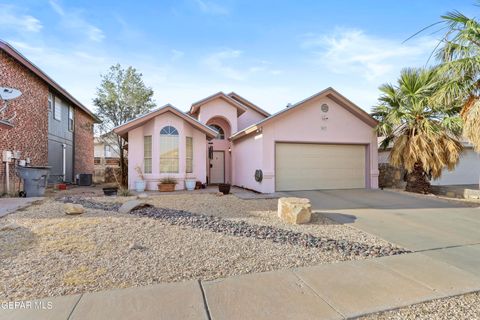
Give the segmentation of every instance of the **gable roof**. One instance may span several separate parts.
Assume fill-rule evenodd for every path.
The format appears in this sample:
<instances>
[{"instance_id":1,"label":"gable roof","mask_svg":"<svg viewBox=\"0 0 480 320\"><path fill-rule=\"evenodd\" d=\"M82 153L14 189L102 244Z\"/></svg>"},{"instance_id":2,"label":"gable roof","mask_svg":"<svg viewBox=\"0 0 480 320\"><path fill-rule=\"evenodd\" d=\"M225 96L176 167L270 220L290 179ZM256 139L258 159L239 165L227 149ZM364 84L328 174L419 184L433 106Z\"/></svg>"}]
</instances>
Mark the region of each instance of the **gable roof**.
<instances>
[{"instance_id":1,"label":"gable roof","mask_svg":"<svg viewBox=\"0 0 480 320\"><path fill-rule=\"evenodd\" d=\"M231 92L227 95L230 97L235 100L236 100L246 106L254 110L262 115L266 117L270 117L270 113L269 113L251 102L243 97L234 92Z\"/></svg>"},{"instance_id":2,"label":"gable roof","mask_svg":"<svg viewBox=\"0 0 480 320\"><path fill-rule=\"evenodd\" d=\"M199 121L192 117L179 110L170 104L168 104L159 108L140 116L121 125L114 128L113 131L124 139L128 140L128 132L142 125L148 121L163 113L170 112L183 119L202 132L206 133L207 137L215 137L218 133L217 131L199 122Z\"/></svg>"},{"instance_id":3,"label":"gable roof","mask_svg":"<svg viewBox=\"0 0 480 320\"><path fill-rule=\"evenodd\" d=\"M236 108L237 108L237 116L239 116L244 113L247 109L248 108L241 103L222 92L220 91L203 99L196 102L192 104L190 109L188 113L193 115L193 114L197 113L200 107L205 104L218 98L223 100L230 104Z\"/></svg>"},{"instance_id":4,"label":"gable roof","mask_svg":"<svg viewBox=\"0 0 480 320\"><path fill-rule=\"evenodd\" d=\"M230 137L233 140L237 139L241 137L249 134L253 132L257 129L259 125L263 125L269 122L273 119L282 114L288 113L292 110L302 106L310 101L319 97L324 96L329 98L364 122L369 126L374 127L379 123L366 112L355 104L342 95L337 91L331 87L329 87L307 98L268 117L236 133Z\"/></svg>"},{"instance_id":5,"label":"gable roof","mask_svg":"<svg viewBox=\"0 0 480 320\"><path fill-rule=\"evenodd\" d=\"M6 42L0 40L0 49L7 53L10 56L37 76L47 83L47 84L58 92L72 104L82 110L86 113L97 123L101 122L99 118L94 114L86 107L77 100L68 92L39 68L19 52L12 46Z\"/></svg>"}]
</instances>

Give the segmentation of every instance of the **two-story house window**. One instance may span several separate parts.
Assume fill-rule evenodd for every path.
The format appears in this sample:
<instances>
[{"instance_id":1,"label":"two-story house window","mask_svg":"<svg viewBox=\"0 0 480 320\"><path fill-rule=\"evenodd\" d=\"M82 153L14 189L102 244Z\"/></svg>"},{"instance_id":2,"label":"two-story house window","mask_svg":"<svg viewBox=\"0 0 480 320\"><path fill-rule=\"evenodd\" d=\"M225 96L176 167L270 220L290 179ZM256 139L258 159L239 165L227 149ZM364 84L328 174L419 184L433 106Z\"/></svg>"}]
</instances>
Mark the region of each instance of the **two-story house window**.
<instances>
[{"instance_id":1,"label":"two-story house window","mask_svg":"<svg viewBox=\"0 0 480 320\"><path fill-rule=\"evenodd\" d=\"M74 108L71 106L69 106L68 111L68 129L71 131L75 130L74 129Z\"/></svg>"},{"instance_id":2,"label":"two-story house window","mask_svg":"<svg viewBox=\"0 0 480 320\"><path fill-rule=\"evenodd\" d=\"M53 116L55 120L61 121L62 115L62 107L61 109L62 104L60 99L56 97L55 96L54 103L54 109Z\"/></svg>"},{"instance_id":3,"label":"two-story house window","mask_svg":"<svg viewBox=\"0 0 480 320\"><path fill-rule=\"evenodd\" d=\"M54 110L53 111L54 100L53 95L54 94L50 93L48 95L48 110L49 112L53 112Z\"/></svg>"},{"instance_id":4,"label":"two-story house window","mask_svg":"<svg viewBox=\"0 0 480 320\"><path fill-rule=\"evenodd\" d=\"M105 145L104 148L104 156L106 157L110 157L112 156L112 152L111 147L110 145Z\"/></svg>"}]
</instances>

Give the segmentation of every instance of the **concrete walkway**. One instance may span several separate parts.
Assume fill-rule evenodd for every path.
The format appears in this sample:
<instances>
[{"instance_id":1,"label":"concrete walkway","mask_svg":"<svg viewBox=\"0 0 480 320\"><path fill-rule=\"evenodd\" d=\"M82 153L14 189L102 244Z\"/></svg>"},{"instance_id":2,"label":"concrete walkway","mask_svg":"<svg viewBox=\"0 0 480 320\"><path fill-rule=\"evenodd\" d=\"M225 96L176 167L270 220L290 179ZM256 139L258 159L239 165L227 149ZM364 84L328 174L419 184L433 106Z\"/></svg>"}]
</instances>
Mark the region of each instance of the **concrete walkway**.
<instances>
[{"instance_id":1,"label":"concrete walkway","mask_svg":"<svg viewBox=\"0 0 480 320\"><path fill-rule=\"evenodd\" d=\"M0 198L0 218L8 214L17 210L25 207L31 204L31 203L35 201L41 200L44 198L42 197L34 197L30 198Z\"/></svg>"},{"instance_id":2,"label":"concrete walkway","mask_svg":"<svg viewBox=\"0 0 480 320\"><path fill-rule=\"evenodd\" d=\"M0 319L172 319L343 319L404 306L429 300L480 290L480 245L461 248L455 248L425 253L417 253L373 259L262 273L233 277L212 281L194 281L115 290L52 298L36 301L28 309L0 310Z\"/></svg>"},{"instance_id":3,"label":"concrete walkway","mask_svg":"<svg viewBox=\"0 0 480 320\"><path fill-rule=\"evenodd\" d=\"M246 275L211 281L194 281L115 290L47 299L35 302L28 309L6 310L0 303L0 319L276 319L344 319L421 302L480 290L480 209L463 207L452 203L380 191L343 190L294 194L310 197L314 207L335 219L375 234L418 252L395 256Z\"/></svg>"}]
</instances>

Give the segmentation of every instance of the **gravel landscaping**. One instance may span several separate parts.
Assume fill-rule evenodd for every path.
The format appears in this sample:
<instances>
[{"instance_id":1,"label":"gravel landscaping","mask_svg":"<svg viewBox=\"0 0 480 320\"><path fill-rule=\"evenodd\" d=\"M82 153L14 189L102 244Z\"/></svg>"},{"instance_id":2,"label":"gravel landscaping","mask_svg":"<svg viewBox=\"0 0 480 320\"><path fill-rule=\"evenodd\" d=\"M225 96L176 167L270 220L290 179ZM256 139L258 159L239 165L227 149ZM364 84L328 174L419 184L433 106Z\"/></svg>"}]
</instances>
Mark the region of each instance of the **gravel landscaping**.
<instances>
[{"instance_id":1,"label":"gravel landscaping","mask_svg":"<svg viewBox=\"0 0 480 320\"><path fill-rule=\"evenodd\" d=\"M213 194L173 194L152 197L146 200L157 208L144 208L131 214L121 214L117 212L120 203L134 198L114 197L70 198L65 200L82 203L86 208L85 213L78 216L66 216L63 211L64 204L60 201L49 199L0 219L0 300L30 299L117 288L194 279L208 280L234 275L357 259L381 255L401 253L402 249L397 248L385 241L345 225L335 224L320 213L314 213L312 223L305 225L286 225L276 218L276 200L241 200L232 195L218 197Z\"/></svg>"},{"instance_id":2,"label":"gravel landscaping","mask_svg":"<svg viewBox=\"0 0 480 320\"><path fill-rule=\"evenodd\" d=\"M418 304L395 310L370 315L359 318L359 320L406 320L413 319L418 320L422 319L427 320L462 320L466 319L471 320L476 320L480 319L480 292L442 299L434 300L429 302Z\"/></svg>"}]
</instances>

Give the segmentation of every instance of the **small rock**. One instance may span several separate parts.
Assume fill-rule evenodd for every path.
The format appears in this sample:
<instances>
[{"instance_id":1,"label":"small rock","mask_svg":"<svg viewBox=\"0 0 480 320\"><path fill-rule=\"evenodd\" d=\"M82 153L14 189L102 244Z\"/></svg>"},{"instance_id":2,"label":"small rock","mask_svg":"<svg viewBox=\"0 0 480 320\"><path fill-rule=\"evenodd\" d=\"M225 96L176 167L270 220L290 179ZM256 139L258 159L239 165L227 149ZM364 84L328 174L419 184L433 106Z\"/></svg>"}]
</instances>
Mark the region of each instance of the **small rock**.
<instances>
[{"instance_id":1,"label":"small rock","mask_svg":"<svg viewBox=\"0 0 480 320\"><path fill-rule=\"evenodd\" d=\"M147 248L137 243L133 242L132 242L129 247L130 250L143 250Z\"/></svg>"},{"instance_id":2,"label":"small rock","mask_svg":"<svg viewBox=\"0 0 480 320\"><path fill-rule=\"evenodd\" d=\"M215 195L219 197L223 196L225 195L221 192L216 192Z\"/></svg>"},{"instance_id":3,"label":"small rock","mask_svg":"<svg viewBox=\"0 0 480 320\"><path fill-rule=\"evenodd\" d=\"M119 213L127 214L134 210L147 207L151 207L151 205L147 203L137 200L131 200L122 204L122 205L118 210Z\"/></svg>"},{"instance_id":4,"label":"small rock","mask_svg":"<svg viewBox=\"0 0 480 320\"><path fill-rule=\"evenodd\" d=\"M15 230L20 228L21 227L17 224L12 222L13 223L9 223L3 226L0 226L0 231L10 231Z\"/></svg>"},{"instance_id":5,"label":"small rock","mask_svg":"<svg viewBox=\"0 0 480 320\"><path fill-rule=\"evenodd\" d=\"M137 199L146 199L148 198L148 194L144 193L141 193L137 195Z\"/></svg>"},{"instance_id":6,"label":"small rock","mask_svg":"<svg viewBox=\"0 0 480 320\"><path fill-rule=\"evenodd\" d=\"M84 213L84 208L82 205L78 204L70 203L66 203L64 206L64 210L67 215L76 215Z\"/></svg>"}]
</instances>

